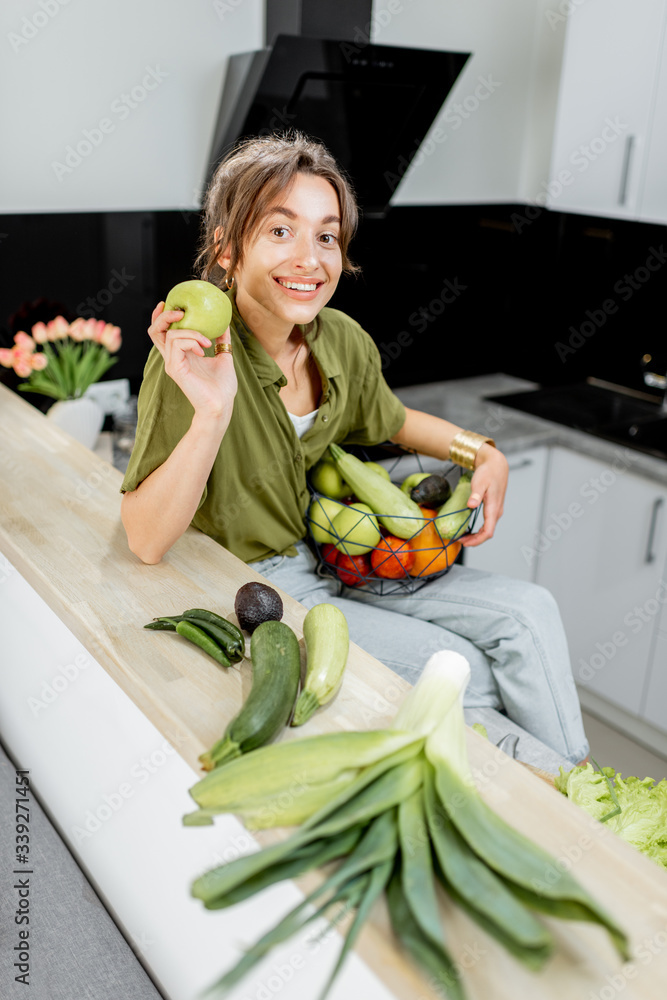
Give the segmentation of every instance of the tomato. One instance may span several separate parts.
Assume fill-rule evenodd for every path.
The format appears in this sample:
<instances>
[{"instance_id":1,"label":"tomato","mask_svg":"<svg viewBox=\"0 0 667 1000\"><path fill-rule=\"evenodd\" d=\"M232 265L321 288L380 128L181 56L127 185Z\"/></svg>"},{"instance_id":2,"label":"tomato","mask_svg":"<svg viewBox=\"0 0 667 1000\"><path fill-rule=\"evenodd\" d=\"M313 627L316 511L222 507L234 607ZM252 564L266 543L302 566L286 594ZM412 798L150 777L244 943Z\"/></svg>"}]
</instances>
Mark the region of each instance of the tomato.
<instances>
[{"instance_id":1,"label":"tomato","mask_svg":"<svg viewBox=\"0 0 667 1000\"><path fill-rule=\"evenodd\" d=\"M339 579L348 586L354 587L362 585L365 581L366 577L370 575L372 569L369 556L366 554L351 556L340 552L336 562L336 569Z\"/></svg>"},{"instance_id":2,"label":"tomato","mask_svg":"<svg viewBox=\"0 0 667 1000\"><path fill-rule=\"evenodd\" d=\"M321 546L320 553L322 561L328 565L333 566L335 565L339 554L339 551L334 543L326 543Z\"/></svg>"}]
</instances>

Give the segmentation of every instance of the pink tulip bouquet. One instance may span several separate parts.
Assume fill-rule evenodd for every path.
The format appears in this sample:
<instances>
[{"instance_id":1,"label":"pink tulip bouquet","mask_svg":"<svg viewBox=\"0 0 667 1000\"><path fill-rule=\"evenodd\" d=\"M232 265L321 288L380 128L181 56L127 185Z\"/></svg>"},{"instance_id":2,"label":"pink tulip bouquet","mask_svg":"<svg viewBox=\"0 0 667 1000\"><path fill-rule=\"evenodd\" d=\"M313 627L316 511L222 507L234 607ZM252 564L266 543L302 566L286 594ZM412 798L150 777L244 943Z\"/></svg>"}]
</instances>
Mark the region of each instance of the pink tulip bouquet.
<instances>
[{"instance_id":1,"label":"pink tulip bouquet","mask_svg":"<svg viewBox=\"0 0 667 1000\"><path fill-rule=\"evenodd\" d=\"M49 396L57 400L80 398L118 359L109 356L118 350L121 344L120 328L100 320L77 318L70 324L60 315L47 323L39 322L32 327L31 335L21 331L14 336L14 347L0 349L0 365L13 369L18 376L27 380L19 386L19 390ZM42 351L37 350L38 345L42 345Z\"/></svg>"}]
</instances>

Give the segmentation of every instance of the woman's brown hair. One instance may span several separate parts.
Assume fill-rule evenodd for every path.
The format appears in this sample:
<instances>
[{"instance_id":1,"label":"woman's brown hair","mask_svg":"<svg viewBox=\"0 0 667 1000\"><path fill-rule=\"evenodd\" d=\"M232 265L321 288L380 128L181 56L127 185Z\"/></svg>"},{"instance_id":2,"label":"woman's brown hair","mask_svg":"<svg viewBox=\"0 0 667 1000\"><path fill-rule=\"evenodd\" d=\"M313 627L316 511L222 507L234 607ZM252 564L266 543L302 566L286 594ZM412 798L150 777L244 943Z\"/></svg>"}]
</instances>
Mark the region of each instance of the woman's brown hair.
<instances>
[{"instance_id":1,"label":"woman's brown hair","mask_svg":"<svg viewBox=\"0 0 667 1000\"><path fill-rule=\"evenodd\" d=\"M242 261L245 242L249 239L273 202L294 180L298 172L322 177L330 183L337 193L341 214L339 241L344 273L356 273L359 269L348 257L347 250L358 223L358 208L351 183L330 152L322 143L297 131L282 134L273 134L246 139L229 152L218 165L205 195L200 247L194 267L202 279L221 285L233 278L236 266ZM229 244L231 253L229 268L225 271L218 263L218 257Z\"/></svg>"}]
</instances>

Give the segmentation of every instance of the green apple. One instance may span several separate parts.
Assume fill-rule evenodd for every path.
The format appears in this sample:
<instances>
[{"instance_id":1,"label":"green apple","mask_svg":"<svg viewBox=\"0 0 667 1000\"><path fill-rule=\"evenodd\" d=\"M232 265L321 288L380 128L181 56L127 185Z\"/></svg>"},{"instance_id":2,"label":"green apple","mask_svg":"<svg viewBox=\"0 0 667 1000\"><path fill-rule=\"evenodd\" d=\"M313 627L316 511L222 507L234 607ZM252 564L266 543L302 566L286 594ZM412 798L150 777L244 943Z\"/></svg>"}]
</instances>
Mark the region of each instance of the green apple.
<instances>
[{"instance_id":1,"label":"green apple","mask_svg":"<svg viewBox=\"0 0 667 1000\"><path fill-rule=\"evenodd\" d=\"M362 503L346 505L333 519L333 530L338 540L334 542L338 550L350 556L361 555L369 551L377 545L381 537L378 521L370 507Z\"/></svg>"},{"instance_id":2,"label":"green apple","mask_svg":"<svg viewBox=\"0 0 667 1000\"><path fill-rule=\"evenodd\" d=\"M185 313L182 319L170 325L170 329L187 329L196 331L213 341L224 333L231 321L232 309L230 299L220 288L208 281L196 280L186 280L174 286L167 295L165 302L165 311L179 309Z\"/></svg>"},{"instance_id":3,"label":"green apple","mask_svg":"<svg viewBox=\"0 0 667 1000\"><path fill-rule=\"evenodd\" d=\"M308 519L311 536L319 544L335 541L336 537L332 524L335 518L341 510L346 509L344 505L336 500L325 497L318 497L311 503L308 513Z\"/></svg>"},{"instance_id":4,"label":"green apple","mask_svg":"<svg viewBox=\"0 0 667 1000\"><path fill-rule=\"evenodd\" d=\"M391 481L390 473L385 467L378 463L371 461L367 461L363 464L368 468L383 476L387 481Z\"/></svg>"},{"instance_id":5,"label":"green apple","mask_svg":"<svg viewBox=\"0 0 667 1000\"><path fill-rule=\"evenodd\" d=\"M352 495L352 490L344 481L336 465L333 460L321 459L313 468L310 473L311 484L316 491L327 497L339 500Z\"/></svg>"},{"instance_id":6,"label":"green apple","mask_svg":"<svg viewBox=\"0 0 667 1000\"><path fill-rule=\"evenodd\" d=\"M400 489L409 496L412 489L420 482L431 474L427 472L417 472L408 476L401 484Z\"/></svg>"}]
</instances>

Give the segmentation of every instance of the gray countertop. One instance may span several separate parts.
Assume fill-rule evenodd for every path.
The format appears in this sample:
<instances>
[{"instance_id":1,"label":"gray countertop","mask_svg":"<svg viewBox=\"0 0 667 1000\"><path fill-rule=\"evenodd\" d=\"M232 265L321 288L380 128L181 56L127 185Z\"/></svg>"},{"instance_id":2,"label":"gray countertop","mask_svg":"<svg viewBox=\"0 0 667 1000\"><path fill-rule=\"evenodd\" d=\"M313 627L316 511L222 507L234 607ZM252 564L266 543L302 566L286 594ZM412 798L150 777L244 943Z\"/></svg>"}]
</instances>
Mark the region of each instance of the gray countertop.
<instances>
[{"instance_id":1,"label":"gray countertop","mask_svg":"<svg viewBox=\"0 0 667 1000\"><path fill-rule=\"evenodd\" d=\"M536 383L499 373L399 388L395 392L406 406L432 413L468 429L487 434L506 455L528 448L543 445L566 447L602 462L612 461L622 456L634 473L667 485L667 462L623 445L612 443L583 432L504 406L498 401L489 402L483 398L488 395L521 391L539 387Z\"/></svg>"}]
</instances>

